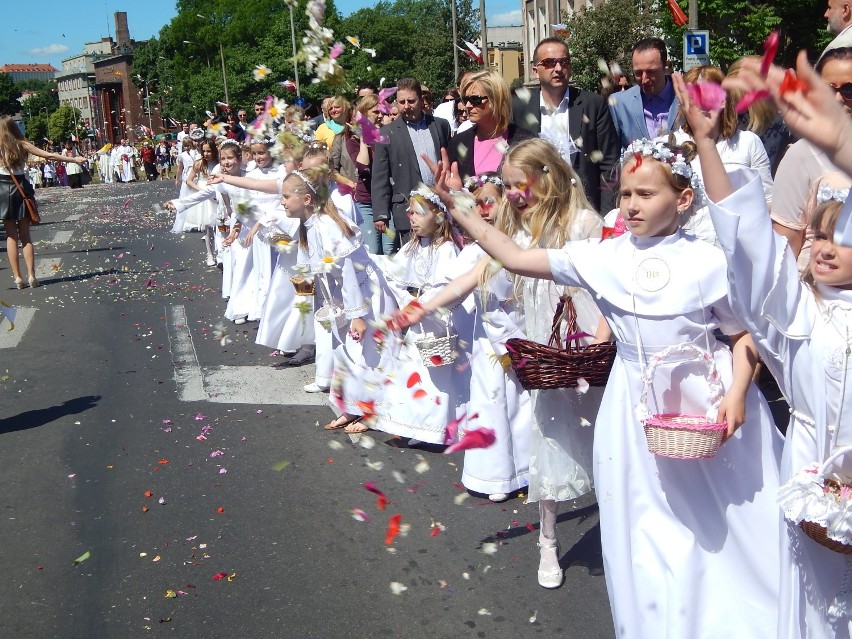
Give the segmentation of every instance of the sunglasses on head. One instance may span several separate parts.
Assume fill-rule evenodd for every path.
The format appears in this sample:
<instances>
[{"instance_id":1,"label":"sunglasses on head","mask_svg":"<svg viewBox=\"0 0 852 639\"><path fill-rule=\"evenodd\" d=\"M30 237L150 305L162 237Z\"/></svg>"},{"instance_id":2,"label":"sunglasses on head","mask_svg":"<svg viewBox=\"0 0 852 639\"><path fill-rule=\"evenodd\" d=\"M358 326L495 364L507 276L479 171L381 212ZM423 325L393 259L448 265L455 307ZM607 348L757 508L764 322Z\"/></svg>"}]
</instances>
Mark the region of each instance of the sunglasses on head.
<instances>
[{"instance_id":1,"label":"sunglasses on head","mask_svg":"<svg viewBox=\"0 0 852 639\"><path fill-rule=\"evenodd\" d=\"M460 99L462 105L469 104L474 107L480 107L488 98L487 96L477 95L463 95Z\"/></svg>"},{"instance_id":2,"label":"sunglasses on head","mask_svg":"<svg viewBox=\"0 0 852 639\"><path fill-rule=\"evenodd\" d=\"M535 66L540 66L546 69L554 69L558 63L564 70L570 63L569 57L562 57L560 58L546 58L539 61Z\"/></svg>"},{"instance_id":3,"label":"sunglasses on head","mask_svg":"<svg viewBox=\"0 0 852 639\"><path fill-rule=\"evenodd\" d=\"M847 82L840 86L837 86L833 84L829 84L835 92L835 93L839 93L843 99L848 101L852 101L852 82Z\"/></svg>"}]
</instances>

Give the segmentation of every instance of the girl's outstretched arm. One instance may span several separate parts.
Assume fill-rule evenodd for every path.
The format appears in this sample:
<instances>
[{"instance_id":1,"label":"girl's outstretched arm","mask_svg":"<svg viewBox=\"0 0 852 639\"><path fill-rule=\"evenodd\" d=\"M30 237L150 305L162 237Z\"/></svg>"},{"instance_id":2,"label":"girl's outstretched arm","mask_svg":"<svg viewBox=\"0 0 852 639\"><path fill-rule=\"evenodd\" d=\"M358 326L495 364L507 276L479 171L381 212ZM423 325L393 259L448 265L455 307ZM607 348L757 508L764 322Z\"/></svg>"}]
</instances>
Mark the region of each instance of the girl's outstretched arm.
<instances>
[{"instance_id":1,"label":"girl's outstretched arm","mask_svg":"<svg viewBox=\"0 0 852 639\"><path fill-rule=\"evenodd\" d=\"M431 298L427 301L422 303L413 303L400 310L396 322L403 328L419 322L425 317L442 308L448 308L463 300L476 289L481 275L487 267L490 258L484 257L467 272L461 275L443 287Z\"/></svg>"},{"instance_id":2,"label":"girl's outstretched arm","mask_svg":"<svg viewBox=\"0 0 852 639\"><path fill-rule=\"evenodd\" d=\"M717 419L718 423L726 422L728 426L725 436L725 440L731 437L746 419L746 396L757 366L758 360L757 350L753 340L748 333L744 332L731 337L733 372L732 383L720 405Z\"/></svg>"},{"instance_id":3,"label":"girl's outstretched arm","mask_svg":"<svg viewBox=\"0 0 852 639\"><path fill-rule=\"evenodd\" d=\"M249 190L253 190L271 194L279 194L278 179L263 180L259 180L252 178L222 174L211 175L208 179L208 184L213 185L223 182L230 185Z\"/></svg>"}]
</instances>

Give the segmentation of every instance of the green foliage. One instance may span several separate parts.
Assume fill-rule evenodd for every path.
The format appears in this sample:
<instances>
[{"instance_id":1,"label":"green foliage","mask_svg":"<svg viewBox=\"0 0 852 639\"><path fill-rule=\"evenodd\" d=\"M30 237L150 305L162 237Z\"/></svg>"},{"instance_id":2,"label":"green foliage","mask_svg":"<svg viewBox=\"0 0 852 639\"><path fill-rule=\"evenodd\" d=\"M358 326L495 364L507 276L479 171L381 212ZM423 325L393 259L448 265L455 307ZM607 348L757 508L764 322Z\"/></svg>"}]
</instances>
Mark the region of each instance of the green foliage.
<instances>
[{"instance_id":1,"label":"green foliage","mask_svg":"<svg viewBox=\"0 0 852 639\"><path fill-rule=\"evenodd\" d=\"M177 0L177 15L155 37L134 51L134 72L148 81L152 104L160 103L163 115L178 119L206 120L205 111L212 111L215 102L224 100L219 43L221 39L227 73L229 99L233 107L250 108L254 101L272 95L292 101L295 95L279 86L281 81L295 79L289 9L282 0L255 0L241 3L230 0ZM363 9L342 20L332 0L327 0L324 26L332 29L346 48L339 60L346 70L351 93L360 82L378 83L384 77L388 85L405 76L415 76L437 93L454 83L449 0L410 0L380 1L375 7ZM478 36L478 14L470 0L458 0L459 39L473 40ZM314 83L300 63L299 76L302 96L316 100L338 91L320 83ZM305 11L307 0L299 0L293 11L296 45L300 46L308 21ZM353 47L346 41L345 36L358 36L363 47L376 49L376 57ZM251 71L260 63L273 70L266 79L255 81ZM470 62L463 55L459 58L463 68Z\"/></svg>"},{"instance_id":2,"label":"green foliage","mask_svg":"<svg viewBox=\"0 0 852 639\"><path fill-rule=\"evenodd\" d=\"M16 88L21 91L43 91L57 88L55 80L45 80L32 78L20 81L16 83Z\"/></svg>"},{"instance_id":3,"label":"green foliage","mask_svg":"<svg viewBox=\"0 0 852 639\"><path fill-rule=\"evenodd\" d=\"M626 73L631 68L630 55L633 44L638 40L658 33L657 26L660 20L660 13L653 3L638 5L632 0L607 0L596 7L584 8L572 14L563 14L563 21L567 26L567 40L572 60L572 79L578 86L591 91L598 91L601 87L600 81L603 75L598 62L601 58L608 63L618 63Z\"/></svg>"},{"instance_id":4,"label":"green foliage","mask_svg":"<svg viewBox=\"0 0 852 639\"><path fill-rule=\"evenodd\" d=\"M27 138L38 146L42 146L45 138L49 138L48 125L49 116L59 108L59 100L55 87L51 87L33 94L23 103L22 110Z\"/></svg>"},{"instance_id":5,"label":"green foliage","mask_svg":"<svg viewBox=\"0 0 852 639\"><path fill-rule=\"evenodd\" d=\"M75 121L77 126L77 133L82 126L82 118L80 113L77 109L67 105L61 105L50 117L48 123L48 138L55 144L60 144L71 139L72 132L75 132Z\"/></svg>"},{"instance_id":6,"label":"green foliage","mask_svg":"<svg viewBox=\"0 0 852 639\"><path fill-rule=\"evenodd\" d=\"M0 73L0 115L13 115L19 112L21 108L21 104L17 101L21 96L21 92L12 80L11 76L5 73Z\"/></svg>"},{"instance_id":7,"label":"green foliage","mask_svg":"<svg viewBox=\"0 0 852 639\"><path fill-rule=\"evenodd\" d=\"M763 51L763 42L772 30L779 30L782 38L776 62L792 66L799 49L807 49L812 60L816 59L830 37L825 30L825 22L822 17L825 7L825 0L786 0L782 2L753 2L746 0L698 0L698 28L710 31L710 52L712 64L726 69L732 62L746 55L761 55ZM679 68L682 61L684 27L677 27L665 7L665 2L661 2L662 26L675 67ZM686 3L682 1L681 6L686 12Z\"/></svg>"}]
</instances>

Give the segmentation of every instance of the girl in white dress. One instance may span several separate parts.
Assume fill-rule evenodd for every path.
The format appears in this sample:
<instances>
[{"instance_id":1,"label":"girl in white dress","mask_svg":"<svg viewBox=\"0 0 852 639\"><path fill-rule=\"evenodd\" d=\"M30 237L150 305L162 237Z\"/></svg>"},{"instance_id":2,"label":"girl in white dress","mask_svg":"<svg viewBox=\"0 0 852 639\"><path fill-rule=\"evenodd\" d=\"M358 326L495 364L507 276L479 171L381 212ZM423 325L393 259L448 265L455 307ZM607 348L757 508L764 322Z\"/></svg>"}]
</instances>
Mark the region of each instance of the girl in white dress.
<instances>
[{"instance_id":1,"label":"girl in white dress","mask_svg":"<svg viewBox=\"0 0 852 639\"><path fill-rule=\"evenodd\" d=\"M760 178L754 172L739 170L727 175L707 134L716 115L701 113L688 98L678 77L674 82L694 130L708 192L711 217L728 261L729 283L735 311L753 336L792 410L783 457L779 502L786 516L781 526L782 552L779 639L852 637L852 561L810 539L797 524L805 519L833 517L833 533L846 544L852 544L852 519L849 514L849 496L840 496L837 517L813 493L822 494L822 482L801 480L833 453L852 444L852 380L848 374L852 365L852 248L842 246L833 239L843 230L838 223L842 202L829 200L818 208L810 222L813 238L807 271L800 281L797 261L786 239L775 233L762 195ZM852 141L842 129L849 116L838 107L829 88L820 82L801 57L798 75L810 81L805 93L778 94L784 71L772 68L768 84L754 75L748 89L772 89L792 131L825 149L830 160L841 166L836 154L852 150ZM852 484L852 452L848 452L829 468L832 477L843 483Z\"/></svg>"},{"instance_id":2,"label":"girl in white dress","mask_svg":"<svg viewBox=\"0 0 852 639\"><path fill-rule=\"evenodd\" d=\"M621 180L621 212L631 233L603 242L594 239L567 243L562 249L525 249L457 204L453 209L457 220L489 253L510 271L592 291L617 340L618 352L595 425L594 477L600 512L602 545L607 587L618 637L735 637L749 639L773 635L778 613L778 512L775 503L781 442L764 399L750 382L756 359L754 345L734 318L728 299L724 256L719 249L678 231L678 216L692 204L691 171L684 150L645 140L627 149ZM695 345L707 350L701 360L689 355L665 362L651 375L647 405L655 413L704 415L728 425L725 442L714 458L685 460L651 455L643 430L640 398L649 358L671 347L682 347L685 354ZM725 394L717 408L711 403L706 368L712 358L719 373L711 381L722 385ZM713 339L716 328L731 336L732 350ZM441 170L442 196L451 201Z\"/></svg>"},{"instance_id":3,"label":"girl in white dress","mask_svg":"<svg viewBox=\"0 0 852 639\"><path fill-rule=\"evenodd\" d=\"M506 340L524 336L522 308L515 298L512 276L506 270L489 268L490 258L475 242L465 245L457 260L464 265L474 263L473 267L447 285L427 302L403 308L401 325L407 326L421 322L423 318L441 309L454 306L461 300L475 315L470 359L471 381L468 412L461 429L483 426L495 430L495 445L482 449L465 450L462 483L468 490L487 495L494 502L504 501L510 494L528 486L530 438L532 417L529 393L521 387L514 372L507 363ZM476 212L493 224L511 212L504 204L502 179L495 173L486 173L471 180L466 186L476 198ZM497 228L504 228L508 225L503 221Z\"/></svg>"},{"instance_id":4,"label":"girl in white dress","mask_svg":"<svg viewBox=\"0 0 852 639\"><path fill-rule=\"evenodd\" d=\"M386 347L391 352L392 365L386 372L391 378L377 407L376 429L410 439L410 445L420 442L435 444L448 444L447 425L465 415L470 386L470 371L466 361L472 335L472 315L458 299L443 317L428 317L410 327L403 340L393 340ZM392 259L374 255L376 263L382 265L398 305L403 308L415 300L425 304L457 275L459 249L453 239L451 223L447 210L433 191L422 185L419 189L410 193L408 213L411 224L411 239ZM449 333L458 335L454 361L426 367L414 342L425 337L444 337Z\"/></svg>"},{"instance_id":5,"label":"girl in white dress","mask_svg":"<svg viewBox=\"0 0 852 639\"><path fill-rule=\"evenodd\" d=\"M172 232L179 234L186 230L199 228L203 230L205 243L207 251L207 266L215 266L216 262L214 254L215 242L213 233L217 221L218 201L206 199L204 201L183 211L176 216ZM218 164L218 149L212 140L206 139L199 144L201 157L194 163L187 176L185 184L191 192L203 190L206 186L208 176Z\"/></svg>"}]
</instances>

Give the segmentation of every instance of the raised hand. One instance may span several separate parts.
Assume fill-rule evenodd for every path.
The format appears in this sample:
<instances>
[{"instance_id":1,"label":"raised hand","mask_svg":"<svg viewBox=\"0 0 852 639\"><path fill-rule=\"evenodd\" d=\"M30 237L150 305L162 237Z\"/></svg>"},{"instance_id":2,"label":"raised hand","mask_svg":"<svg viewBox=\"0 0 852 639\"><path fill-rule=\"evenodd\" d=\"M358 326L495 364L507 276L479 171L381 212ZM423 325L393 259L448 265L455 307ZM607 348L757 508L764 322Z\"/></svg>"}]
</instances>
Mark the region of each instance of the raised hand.
<instances>
[{"instance_id":1,"label":"raised hand","mask_svg":"<svg viewBox=\"0 0 852 639\"><path fill-rule=\"evenodd\" d=\"M692 98L680 73L673 73L672 78L675 91L687 120L693 133L693 137L696 141L700 138L714 139L721 110L702 110Z\"/></svg>"}]
</instances>

